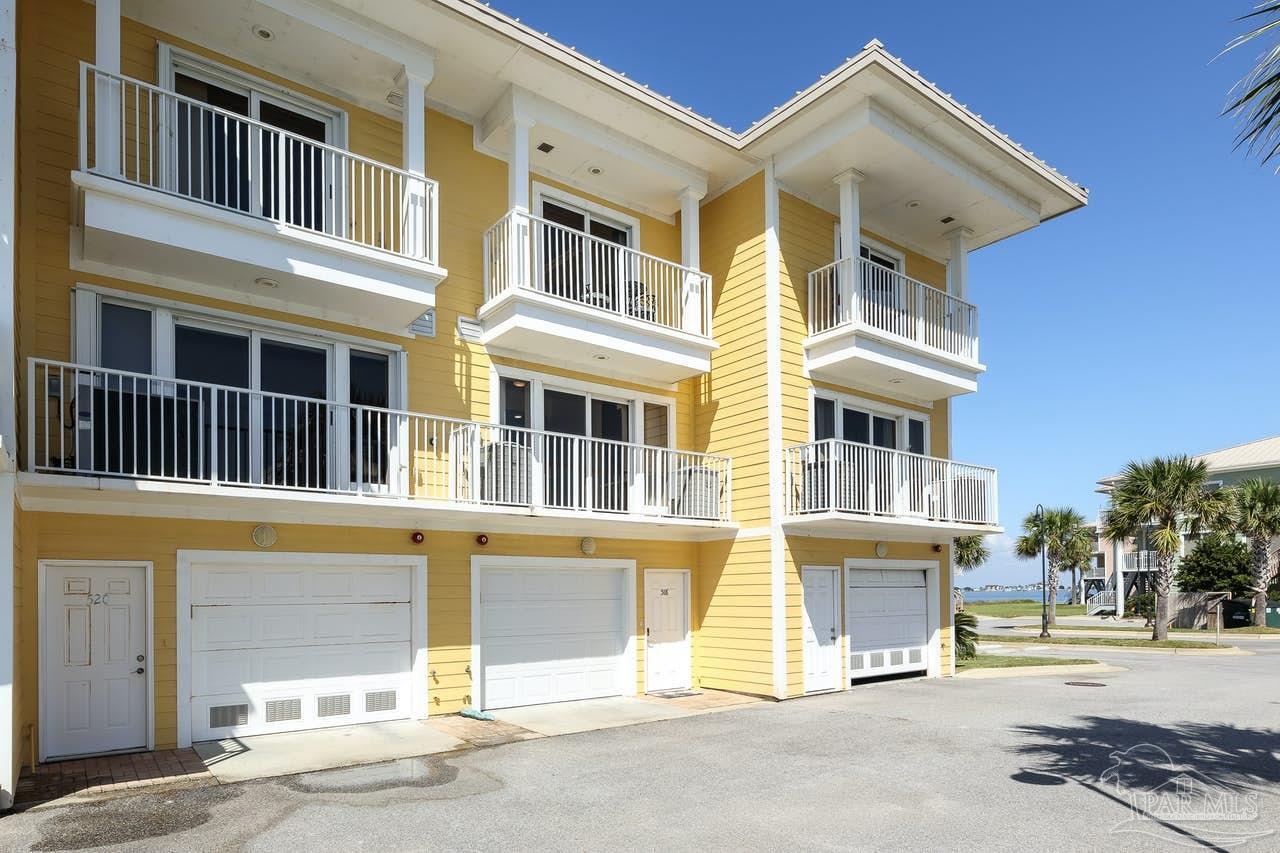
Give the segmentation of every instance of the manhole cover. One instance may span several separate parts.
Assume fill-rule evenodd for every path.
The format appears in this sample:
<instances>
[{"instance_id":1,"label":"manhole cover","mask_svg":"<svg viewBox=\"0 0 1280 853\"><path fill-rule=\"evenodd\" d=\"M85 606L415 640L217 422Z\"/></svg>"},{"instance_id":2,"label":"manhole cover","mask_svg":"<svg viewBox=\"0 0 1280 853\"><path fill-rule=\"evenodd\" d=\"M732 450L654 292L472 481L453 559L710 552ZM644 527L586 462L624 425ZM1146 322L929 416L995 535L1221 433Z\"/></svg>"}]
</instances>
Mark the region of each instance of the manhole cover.
<instances>
[{"instance_id":1,"label":"manhole cover","mask_svg":"<svg viewBox=\"0 0 1280 853\"><path fill-rule=\"evenodd\" d=\"M1106 684L1098 682L1082 681L1069 681L1064 683L1068 686L1085 687L1098 687L1098 688L1107 686Z\"/></svg>"}]
</instances>

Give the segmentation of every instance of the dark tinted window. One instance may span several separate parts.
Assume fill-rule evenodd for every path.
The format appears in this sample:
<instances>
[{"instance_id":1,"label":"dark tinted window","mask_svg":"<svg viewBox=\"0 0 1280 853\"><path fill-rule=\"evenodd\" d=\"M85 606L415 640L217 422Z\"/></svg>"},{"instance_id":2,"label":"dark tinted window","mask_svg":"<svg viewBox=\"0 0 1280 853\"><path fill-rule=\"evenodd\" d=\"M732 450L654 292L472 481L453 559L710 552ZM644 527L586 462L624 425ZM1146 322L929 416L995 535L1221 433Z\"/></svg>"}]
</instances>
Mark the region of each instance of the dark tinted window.
<instances>
[{"instance_id":1,"label":"dark tinted window","mask_svg":"<svg viewBox=\"0 0 1280 853\"><path fill-rule=\"evenodd\" d=\"M843 436L845 440L866 444L870 443L871 438L870 415L865 412L852 409L844 409L842 417L843 421Z\"/></svg>"},{"instance_id":2,"label":"dark tinted window","mask_svg":"<svg viewBox=\"0 0 1280 853\"><path fill-rule=\"evenodd\" d=\"M350 378L350 401L354 404L382 408L389 408L389 355L351 350L349 370Z\"/></svg>"},{"instance_id":3,"label":"dark tinted window","mask_svg":"<svg viewBox=\"0 0 1280 853\"><path fill-rule=\"evenodd\" d=\"M819 398L814 398L814 439L818 441L835 438L835 401Z\"/></svg>"},{"instance_id":4,"label":"dark tinted window","mask_svg":"<svg viewBox=\"0 0 1280 853\"><path fill-rule=\"evenodd\" d=\"M915 419L908 419L908 435L907 450L912 453L919 454L925 454L925 425L923 421Z\"/></svg>"},{"instance_id":5,"label":"dark tinted window","mask_svg":"<svg viewBox=\"0 0 1280 853\"><path fill-rule=\"evenodd\" d=\"M111 303L103 303L101 307L101 366L110 368L148 374L152 373L152 315L150 311Z\"/></svg>"},{"instance_id":6,"label":"dark tinted window","mask_svg":"<svg viewBox=\"0 0 1280 853\"><path fill-rule=\"evenodd\" d=\"M249 338L245 336L189 326L178 325L175 329L175 370L177 378L236 387L249 387Z\"/></svg>"}]
</instances>

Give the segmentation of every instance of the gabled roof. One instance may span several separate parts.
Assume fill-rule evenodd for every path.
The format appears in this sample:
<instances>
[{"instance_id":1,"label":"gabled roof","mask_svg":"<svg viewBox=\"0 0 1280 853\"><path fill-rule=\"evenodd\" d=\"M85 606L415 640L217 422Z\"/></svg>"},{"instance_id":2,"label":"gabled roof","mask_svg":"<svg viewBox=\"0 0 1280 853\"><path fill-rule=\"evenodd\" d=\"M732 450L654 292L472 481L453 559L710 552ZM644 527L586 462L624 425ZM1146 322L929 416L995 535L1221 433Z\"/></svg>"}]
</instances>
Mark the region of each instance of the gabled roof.
<instances>
[{"instance_id":1,"label":"gabled roof","mask_svg":"<svg viewBox=\"0 0 1280 853\"><path fill-rule=\"evenodd\" d=\"M1280 467L1280 435L1278 435L1209 452L1195 458L1206 462L1211 472L1220 472Z\"/></svg>"},{"instance_id":2,"label":"gabled roof","mask_svg":"<svg viewBox=\"0 0 1280 853\"><path fill-rule=\"evenodd\" d=\"M1205 462L1211 474L1271 468L1280 468L1280 435L1277 435L1197 455L1194 459ZM1106 494L1119 478L1120 474L1112 474L1097 480L1100 487L1097 491Z\"/></svg>"}]
</instances>

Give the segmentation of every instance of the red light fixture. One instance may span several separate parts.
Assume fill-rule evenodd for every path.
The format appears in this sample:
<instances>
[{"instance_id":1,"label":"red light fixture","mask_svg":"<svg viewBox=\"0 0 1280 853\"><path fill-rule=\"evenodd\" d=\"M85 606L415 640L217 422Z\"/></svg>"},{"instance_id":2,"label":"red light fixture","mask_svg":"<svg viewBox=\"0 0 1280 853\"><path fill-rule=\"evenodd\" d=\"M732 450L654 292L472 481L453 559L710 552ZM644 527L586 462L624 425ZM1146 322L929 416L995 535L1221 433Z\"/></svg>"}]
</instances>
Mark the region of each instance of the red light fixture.
<instances>
[{"instance_id":1,"label":"red light fixture","mask_svg":"<svg viewBox=\"0 0 1280 853\"><path fill-rule=\"evenodd\" d=\"M489 541L489 537L484 534L477 535L475 540L478 546L483 546L487 545Z\"/></svg>"},{"instance_id":2,"label":"red light fixture","mask_svg":"<svg viewBox=\"0 0 1280 853\"><path fill-rule=\"evenodd\" d=\"M411 541L415 544L419 545L423 543L425 539L424 534L420 531L414 531L411 535Z\"/></svg>"}]
</instances>

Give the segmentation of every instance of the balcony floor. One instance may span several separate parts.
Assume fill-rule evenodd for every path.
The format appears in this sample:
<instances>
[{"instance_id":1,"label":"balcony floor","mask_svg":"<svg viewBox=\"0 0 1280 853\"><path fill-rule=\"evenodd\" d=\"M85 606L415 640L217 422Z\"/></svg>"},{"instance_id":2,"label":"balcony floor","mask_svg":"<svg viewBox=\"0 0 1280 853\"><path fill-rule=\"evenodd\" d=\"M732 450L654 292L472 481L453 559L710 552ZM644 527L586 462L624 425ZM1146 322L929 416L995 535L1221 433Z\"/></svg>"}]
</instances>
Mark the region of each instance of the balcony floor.
<instances>
[{"instance_id":1,"label":"balcony floor","mask_svg":"<svg viewBox=\"0 0 1280 853\"><path fill-rule=\"evenodd\" d=\"M969 524L958 522L934 520L922 517L898 516L880 516L838 511L827 511L790 515L783 520L783 528L788 535L843 539L862 539L907 542L924 542L945 545L958 536L981 534L985 535L1003 533L1003 528L997 525Z\"/></svg>"},{"instance_id":2,"label":"balcony floor","mask_svg":"<svg viewBox=\"0 0 1280 853\"><path fill-rule=\"evenodd\" d=\"M27 511L270 523L298 523L349 526L401 527L406 530L491 532L693 541L733 538L738 525L717 521L663 517L631 513L589 512L471 504L438 500L424 500L265 488L225 486L118 478L24 472L19 477L22 507Z\"/></svg>"}]
</instances>

